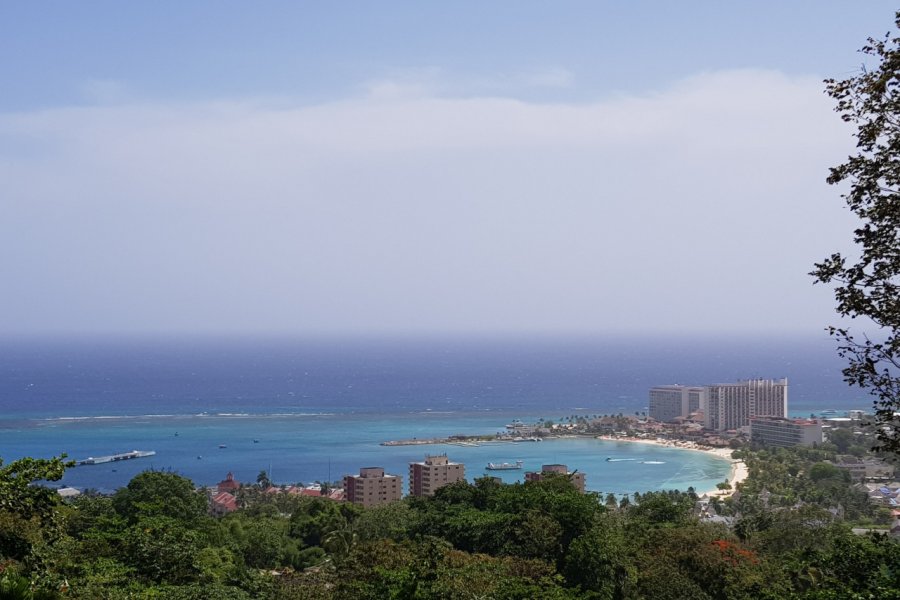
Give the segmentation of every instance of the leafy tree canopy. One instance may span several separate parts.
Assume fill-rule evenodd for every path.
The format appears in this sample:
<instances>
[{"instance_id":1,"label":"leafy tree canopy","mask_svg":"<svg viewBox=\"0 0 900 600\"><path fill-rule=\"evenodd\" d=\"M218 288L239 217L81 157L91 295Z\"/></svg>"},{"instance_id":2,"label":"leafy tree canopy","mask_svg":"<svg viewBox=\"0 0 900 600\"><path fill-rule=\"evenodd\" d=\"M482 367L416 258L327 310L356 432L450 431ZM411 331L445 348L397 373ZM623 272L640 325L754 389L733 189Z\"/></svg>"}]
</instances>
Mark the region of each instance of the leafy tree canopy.
<instances>
[{"instance_id":1,"label":"leafy tree canopy","mask_svg":"<svg viewBox=\"0 0 900 600\"><path fill-rule=\"evenodd\" d=\"M816 266L812 274L818 282L835 285L836 310L842 317L861 318L873 324L876 330L872 337L851 332L848 327L829 327L830 332L839 341L839 354L849 361L842 374L848 383L867 389L875 396L876 418L885 425L878 434L882 450L900 451L900 423L894 415L900 408L900 95L900 37L889 32L883 39L870 39L860 52L878 62L875 66L845 80L826 79L826 91L836 102L836 110L844 121L856 126L857 151L842 164L832 168L827 179L829 184L849 183L849 191L843 195L848 207L862 221L853 236L859 255L851 259L837 252ZM896 25L900 29L900 11L896 17Z\"/></svg>"}]
</instances>

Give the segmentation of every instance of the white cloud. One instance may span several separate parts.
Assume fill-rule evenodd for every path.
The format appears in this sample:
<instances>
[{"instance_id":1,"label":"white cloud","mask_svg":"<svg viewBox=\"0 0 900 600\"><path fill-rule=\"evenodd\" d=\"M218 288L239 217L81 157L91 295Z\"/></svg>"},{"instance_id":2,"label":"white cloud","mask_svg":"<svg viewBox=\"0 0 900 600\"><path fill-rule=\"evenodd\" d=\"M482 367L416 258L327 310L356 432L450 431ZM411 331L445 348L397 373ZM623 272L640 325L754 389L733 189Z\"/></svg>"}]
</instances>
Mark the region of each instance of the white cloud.
<instances>
[{"instance_id":1,"label":"white cloud","mask_svg":"<svg viewBox=\"0 0 900 600\"><path fill-rule=\"evenodd\" d=\"M371 84L363 96L310 106L247 99L187 104L131 103L0 115L0 177L5 187L0 231L6 250L0 273L7 288L0 303L0 331L51 329L398 330L455 329L626 330L816 329L831 317L827 293L810 286L810 265L848 238L848 223L835 192L823 183L826 170L851 150L851 141L814 79L793 79L769 70L705 73L651 95L618 97L592 103L532 103L505 97L441 97L437 85L409 80Z\"/></svg>"}]
</instances>

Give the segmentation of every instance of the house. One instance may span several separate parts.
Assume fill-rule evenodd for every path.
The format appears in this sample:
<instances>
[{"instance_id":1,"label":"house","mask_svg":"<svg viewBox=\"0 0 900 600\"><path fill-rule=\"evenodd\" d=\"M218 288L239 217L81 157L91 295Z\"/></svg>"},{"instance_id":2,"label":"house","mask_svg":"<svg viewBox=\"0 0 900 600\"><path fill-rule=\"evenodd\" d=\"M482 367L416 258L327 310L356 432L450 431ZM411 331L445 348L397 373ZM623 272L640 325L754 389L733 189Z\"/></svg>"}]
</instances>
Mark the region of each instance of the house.
<instances>
[{"instance_id":1,"label":"house","mask_svg":"<svg viewBox=\"0 0 900 600\"><path fill-rule=\"evenodd\" d=\"M210 500L210 512L215 516L223 516L238 509L236 499L231 493L222 491L215 494Z\"/></svg>"}]
</instances>

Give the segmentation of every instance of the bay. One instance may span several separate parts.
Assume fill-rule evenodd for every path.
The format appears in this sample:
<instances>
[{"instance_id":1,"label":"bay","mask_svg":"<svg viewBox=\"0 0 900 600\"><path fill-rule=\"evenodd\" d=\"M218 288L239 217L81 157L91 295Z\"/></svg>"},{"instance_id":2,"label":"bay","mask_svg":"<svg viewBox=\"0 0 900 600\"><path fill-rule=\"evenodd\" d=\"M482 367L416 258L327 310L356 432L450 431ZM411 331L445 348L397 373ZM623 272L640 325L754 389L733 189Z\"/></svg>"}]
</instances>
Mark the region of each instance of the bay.
<instances>
[{"instance_id":1,"label":"bay","mask_svg":"<svg viewBox=\"0 0 900 600\"><path fill-rule=\"evenodd\" d=\"M523 460L526 471L547 463L563 463L586 474L588 489L620 494L657 489L709 489L727 476L728 462L700 453L641 445L611 446L609 442L587 439L476 446L379 446L384 440L494 433L514 418L529 419L645 412L648 387L665 383L707 383L757 377L790 377L790 411L799 415L826 409L869 408L869 397L841 382L840 364L827 337L784 338L680 337L594 337L564 338L301 339L175 338L3 340L0 346L0 455L6 461L23 456L51 456L64 452L77 459L138 449L158 452L151 458L70 469L62 483L108 490L124 485L135 474L149 467L176 471L203 485L214 484L231 470L240 481L253 481L265 469L277 483L332 481L366 466L382 466L405 477L408 463L440 451L467 465L468 477L481 476L488 462ZM523 471L491 472L509 481L520 479ZM635 461L606 462L612 454Z\"/></svg>"}]
</instances>

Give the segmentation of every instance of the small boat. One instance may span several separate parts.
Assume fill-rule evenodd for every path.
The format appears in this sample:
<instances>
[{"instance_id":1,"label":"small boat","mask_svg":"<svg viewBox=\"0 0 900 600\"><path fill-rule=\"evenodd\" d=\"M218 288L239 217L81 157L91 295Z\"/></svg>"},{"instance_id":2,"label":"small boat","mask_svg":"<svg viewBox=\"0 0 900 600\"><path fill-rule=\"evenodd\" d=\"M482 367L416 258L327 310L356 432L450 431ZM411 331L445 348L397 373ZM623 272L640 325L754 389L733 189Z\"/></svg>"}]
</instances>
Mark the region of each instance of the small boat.
<instances>
[{"instance_id":1,"label":"small boat","mask_svg":"<svg viewBox=\"0 0 900 600\"><path fill-rule=\"evenodd\" d=\"M505 462L497 463L489 462L486 467L486 469L491 470L519 470L523 468L523 461L518 460L514 463Z\"/></svg>"},{"instance_id":2,"label":"small boat","mask_svg":"<svg viewBox=\"0 0 900 600\"><path fill-rule=\"evenodd\" d=\"M259 441L258 439L253 439L253 443L255 444L260 442Z\"/></svg>"},{"instance_id":3,"label":"small boat","mask_svg":"<svg viewBox=\"0 0 900 600\"><path fill-rule=\"evenodd\" d=\"M227 448L227 445L225 444L221 444L217 447L219 447L219 449L223 449Z\"/></svg>"},{"instance_id":4,"label":"small boat","mask_svg":"<svg viewBox=\"0 0 900 600\"><path fill-rule=\"evenodd\" d=\"M606 460L608 462L617 462L630 461L634 461L638 459L633 458L617 458L607 457Z\"/></svg>"},{"instance_id":5,"label":"small boat","mask_svg":"<svg viewBox=\"0 0 900 600\"><path fill-rule=\"evenodd\" d=\"M652 460L648 461L641 461L642 464L665 464L665 461L655 461Z\"/></svg>"}]
</instances>

